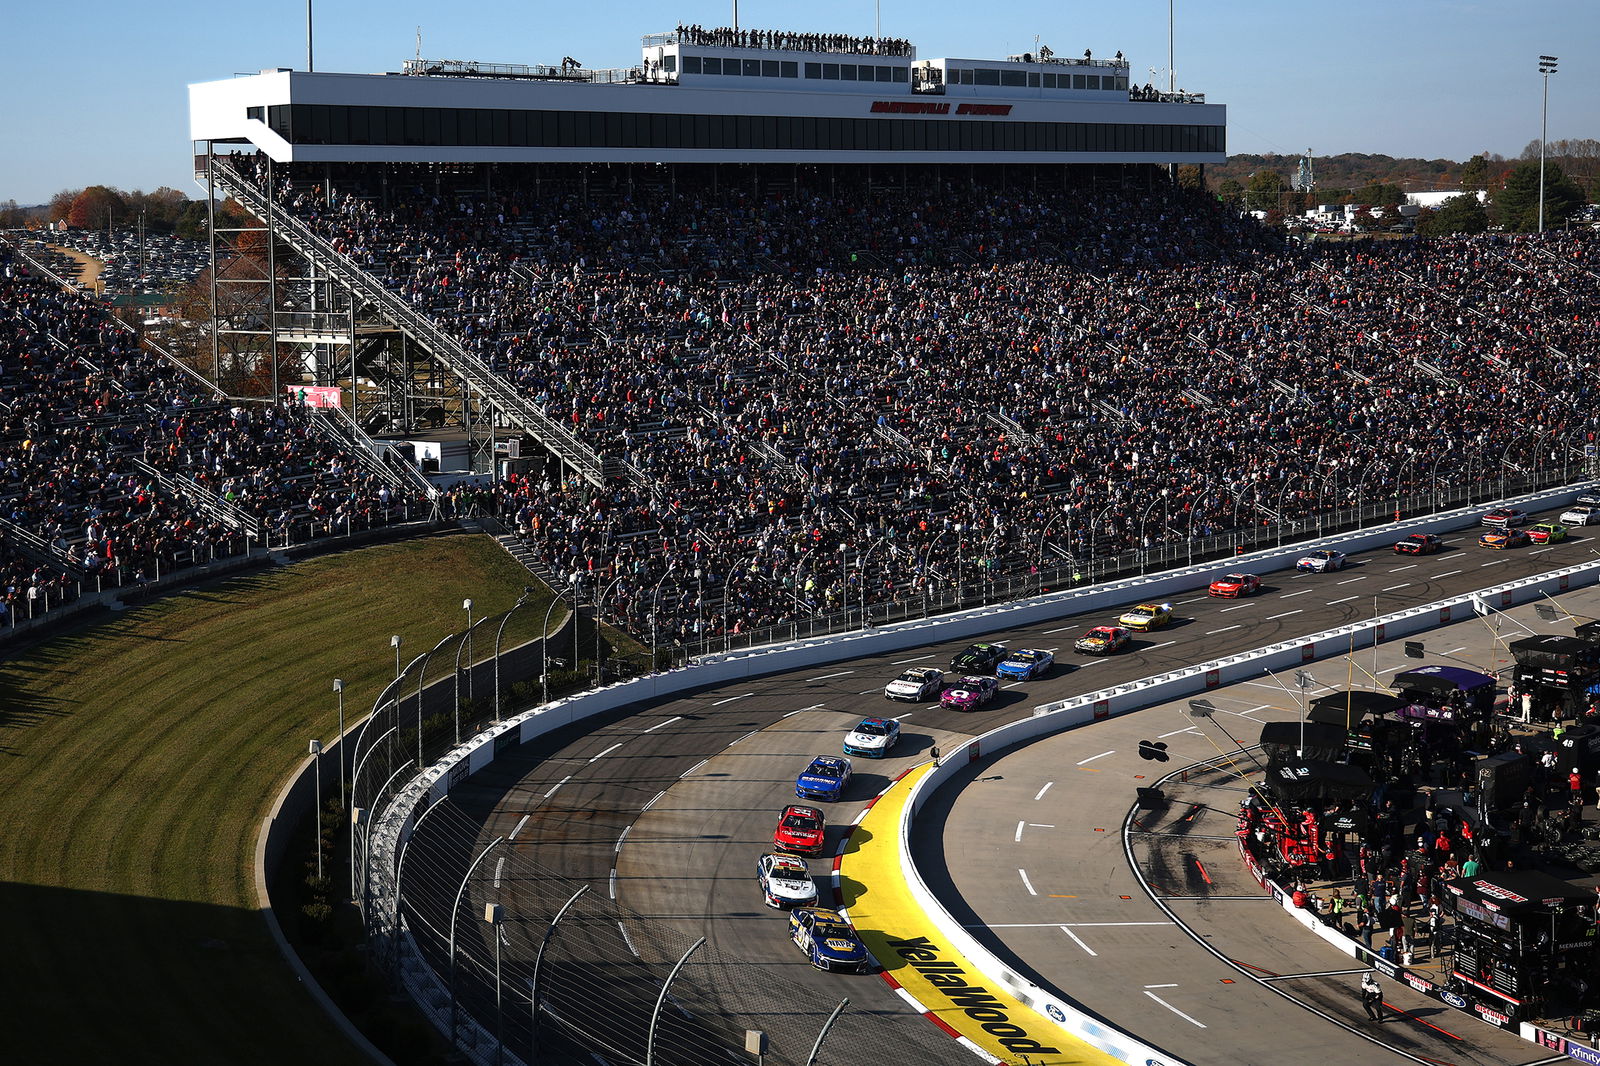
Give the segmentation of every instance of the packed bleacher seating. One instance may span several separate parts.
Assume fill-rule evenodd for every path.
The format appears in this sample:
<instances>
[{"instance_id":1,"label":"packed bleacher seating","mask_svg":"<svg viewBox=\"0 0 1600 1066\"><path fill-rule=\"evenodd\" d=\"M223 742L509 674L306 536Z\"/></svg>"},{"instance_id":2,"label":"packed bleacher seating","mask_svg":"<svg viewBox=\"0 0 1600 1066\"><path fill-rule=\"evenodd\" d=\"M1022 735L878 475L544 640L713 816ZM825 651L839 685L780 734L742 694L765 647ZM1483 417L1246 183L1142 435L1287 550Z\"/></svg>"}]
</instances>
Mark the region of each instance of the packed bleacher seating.
<instances>
[{"instance_id":1,"label":"packed bleacher seating","mask_svg":"<svg viewBox=\"0 0 1600 1066\"><path fill-rule=\"evenodd\" d=\"M298 404L248 405L214 396L178 367L139 347L133 335L110 320L98 300L36 275L8 248L0 247L0 519L0 576L8 624L102 585L135 584L167 572L237 554L264 543L278 546L401 520L405 513L387 483L363 467Z\"/></svg>"},{"instance_id":2,"label":"packed bleacher seating","mask_svg":"<svg viewBox=\"0 0 1600 1066\"><path fill-rule=\"evenodd\" d=\"M929 582L977 581L1043 564L1258 524L1285 524L1404 497L1415 510L1461 486L1577 476L1591 438L1596 285L1592 238L1471 239L1316 247L1284 246L1210 200L1165 186L1049 189L984 185L819 193L700 187L555 191L501 172L490 193L441 183L431 171L390 169L385 200L354 171L327 180L323 168L302 176L280 167L279 201L421 311L448 325L468 348L627 473L603 492L540 474L496 486L498 506L558 576L606 588L605 613L637 632L690 641L846 604L917 597Z\"/></svg>"}]
</instances>

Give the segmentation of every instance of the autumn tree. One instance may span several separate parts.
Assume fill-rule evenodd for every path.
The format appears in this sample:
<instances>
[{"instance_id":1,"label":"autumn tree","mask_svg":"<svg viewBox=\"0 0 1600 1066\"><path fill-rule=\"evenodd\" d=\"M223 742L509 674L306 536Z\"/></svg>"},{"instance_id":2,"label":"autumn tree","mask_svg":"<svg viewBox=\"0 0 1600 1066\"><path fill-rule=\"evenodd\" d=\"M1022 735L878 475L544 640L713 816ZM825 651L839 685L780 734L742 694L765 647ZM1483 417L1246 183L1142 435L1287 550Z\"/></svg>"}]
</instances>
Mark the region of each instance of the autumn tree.
<instances>
[{"instance_id":1,"label":"autumn tree","mask_svg":"<svg viewBox=\"0 0 1600 1066\"><path fill-rule=\"evenodd\" d=\"M66 218L67 224L73 228L95 228L125 217L126 206L123 196L113 188L98 185L86 188L75 197Z\"/></svg>"},{"instance_id":2,"label":"autumn tree","mask_svg":"<svg viewBox=\"0 0 1600 1066\"><path fill-rule=\"evenodd\" d=\"M66 222L74 202L83 190L79 189L72 190L62 190L53 196L48 206L48 218L51 223Z\"/></svg>"}]
</instances>

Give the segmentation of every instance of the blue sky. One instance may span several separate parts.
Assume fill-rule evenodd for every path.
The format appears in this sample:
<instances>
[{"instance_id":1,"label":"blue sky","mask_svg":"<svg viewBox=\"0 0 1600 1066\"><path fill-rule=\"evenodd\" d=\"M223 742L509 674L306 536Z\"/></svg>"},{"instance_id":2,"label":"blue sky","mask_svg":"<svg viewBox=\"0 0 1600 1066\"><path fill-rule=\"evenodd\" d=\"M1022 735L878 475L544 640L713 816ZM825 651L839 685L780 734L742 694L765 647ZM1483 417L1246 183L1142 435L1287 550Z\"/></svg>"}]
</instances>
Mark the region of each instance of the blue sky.
<instances>
[{"instance_id":1,"label":"blue sky","mask_svg":"<svg viewBox=\"0 0 1600 1066\"><path fill-rule=\"evenodd\" d=\"M1551 79L1549 137L1600 137L1600 7L1596 0L1524 0L1520 3L1455 0L1361 0L1300 6L1269 0L1175 0L1178 85L1229 105L1229 146L1234 152L1355 152L1463 159L1481 150L1516 156L1540 131L1539 53L1559 55L1562 70ZM151 4L19 0L0 22L9 43L0 83L0 201L42 202L59 189L97 183L149 190L165 184L196 195L189 171L185 85L275 66L304 67L304 3L286 0L225 4L164 0ZM639 36L684 22L723 26L730 21L731 3L562 3L492 0L454 4L320 0L316 7L318 70L392 71L413 54L418 25L426 57L519 63L557 63L568 54L595 68L636 63ZM913 39L922 55L992 58L1035 49L1035 35L1062 55L1126 53L1141 80L1166 80L1167 0L977 3L880 0L883 33ZM806 5L748 0L739 5L742 26L870 35L876 7L872 1L814 0Z\"/></svg>"}]
</instances>

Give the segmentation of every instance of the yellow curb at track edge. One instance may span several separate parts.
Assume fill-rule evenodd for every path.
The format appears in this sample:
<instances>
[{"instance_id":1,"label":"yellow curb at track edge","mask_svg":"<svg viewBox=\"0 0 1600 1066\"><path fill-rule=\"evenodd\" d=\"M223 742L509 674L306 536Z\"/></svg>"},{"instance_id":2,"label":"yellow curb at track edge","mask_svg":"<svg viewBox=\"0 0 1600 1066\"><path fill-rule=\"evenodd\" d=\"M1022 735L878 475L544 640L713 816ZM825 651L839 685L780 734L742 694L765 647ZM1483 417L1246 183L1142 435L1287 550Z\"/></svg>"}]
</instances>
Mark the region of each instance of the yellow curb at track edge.
<instances>
[{"instance_id":1,"label":"yellow curb at track edge","mask_svg":"<svg viewBox=\"0 0 1600 1066\"><path fill-rule=\"evenodd\" d=\"M900 827L905 803L914 782L934 767L931 763L915 768L897 781L868 808L853 830L837 865L839 901L859 935L883 968L883 978L941 1028L993 1061L1034 1066L1121 1066L1118 1059L1079 1040L987 978L942 935L914 899L900 867Z\"/></svg>"}]
</instances>

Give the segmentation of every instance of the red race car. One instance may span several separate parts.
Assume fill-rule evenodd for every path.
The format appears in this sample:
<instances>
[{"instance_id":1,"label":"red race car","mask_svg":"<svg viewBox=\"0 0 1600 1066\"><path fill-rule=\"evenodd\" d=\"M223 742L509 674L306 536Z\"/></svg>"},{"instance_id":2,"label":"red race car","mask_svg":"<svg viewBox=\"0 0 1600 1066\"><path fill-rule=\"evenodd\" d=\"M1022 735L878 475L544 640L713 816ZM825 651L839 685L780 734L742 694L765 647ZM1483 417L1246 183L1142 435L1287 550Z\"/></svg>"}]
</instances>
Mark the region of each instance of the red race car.
<instances>
[{"instance_id":1,"label":"red race car","mask_svg":"<svg viewBox=\"0 0 1600 1066\"><path fill-rule=\"evenodd\" d=\"M1430 554L1440 551L1443 547L1442 539L1437 535L1420 533L1411 535L1395 543L1393 547L1394 553L1420 555Z\"/></svg>"},{"instance_id":2,"label":"red race car","mask_svg":"<svg viewBox=\"0 0 1600 1066\"><path fill-rule=\"evenodd\" d=\"M789 804L783 811L773 835L773 845L778 851L811 856L818 856L822 853L825 830L825 818L821 811L813 807Z\"/></svg>"},{"instance_id":3,"label":"red race car","mask_svg":"<svg viewBox=\"0 0 1600 1066\"><path fill-rule=\"evenodd\" d=\"M1213 581L1208 588L1208 595L1212 597L1237 598L1258 592L1262 581L1256 574L1233 573Z\"/></svg>"}]
</instances>

